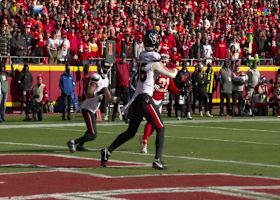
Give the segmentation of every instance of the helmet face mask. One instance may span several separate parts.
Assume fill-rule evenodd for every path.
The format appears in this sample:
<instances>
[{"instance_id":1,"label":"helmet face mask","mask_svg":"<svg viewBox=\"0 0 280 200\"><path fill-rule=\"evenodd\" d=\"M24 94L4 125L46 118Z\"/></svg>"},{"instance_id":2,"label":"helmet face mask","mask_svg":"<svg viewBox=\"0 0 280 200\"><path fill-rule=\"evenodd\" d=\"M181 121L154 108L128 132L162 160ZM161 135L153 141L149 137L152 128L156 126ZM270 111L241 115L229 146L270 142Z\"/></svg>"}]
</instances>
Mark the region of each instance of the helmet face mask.
<instances>
[{"instance_id":1,"label":"helmet face mask","mask_svg":"<svg viewBox=\"0 0 280 200\"><path fill-rule=\"evenodd\" d=\"M159 45L159 35L157 31L155 30L148 30L145 35L145 37L144 44L145 48L150 48L157 49Z\"/></svg>"}]
</instances>

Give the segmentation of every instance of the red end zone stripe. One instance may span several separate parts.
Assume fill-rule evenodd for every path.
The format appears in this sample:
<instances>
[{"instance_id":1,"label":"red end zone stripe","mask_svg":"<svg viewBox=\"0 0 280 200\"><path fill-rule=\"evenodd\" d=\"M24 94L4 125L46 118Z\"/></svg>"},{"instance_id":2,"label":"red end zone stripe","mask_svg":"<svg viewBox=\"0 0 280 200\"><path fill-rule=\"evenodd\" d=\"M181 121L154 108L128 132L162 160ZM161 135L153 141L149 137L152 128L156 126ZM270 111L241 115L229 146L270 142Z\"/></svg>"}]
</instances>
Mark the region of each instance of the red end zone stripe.
<instances>
[{"instance_id":1,"label":"red end zone stripe","mask_svg":"<svg viewBox=\"0 0 280 200\"><path fill-rule=\"evenodd\" d=\"M3 165L23 164L28 165L44 166L51 167L76 168L84 168L99 167L100 165L100 161L96 159L86 159L71 157L54 156L40 155L6 155L4 156L0 156L0 166ZM110 161L107 166L142 166L142 164L138 163L119 162L115 161Z\"/></svg>"},{"instance_id":2,"label":"red end zone stripe","mask_svg":"<svg viewBox=\"0 0 280 200\"><path fill-rule=\"evenodd\" d=\"M169 200L173 199L180 200L184 200L188 199L193 200L247 200L248 198L237 197L224 195L223 194L219 194L208 192L180 192L168 193L164 192L165 193L140 194L133 194L123 195L113 196L113 197L126 199L131 200L141 200L145 199L154 200L164 199Z\"/></svg>"},{"instance_id":3,"label":"red end zone stripe","mask_svg":"<svg viewBox=\"0 0 280 200\"><path fill-rule=\"evenodd\" d=\"M87 193L97 191L101 194L110 195L131 195L130 191L134 191L135 195L144 195L148 197L151 195L151 199L155 199L155 194L158 194L162 197L157 199L175 199L173 198L161 198L172 193L172 195L176 194L173 188L186 188L185 191L178 191L179 198L182 194L190 193L196 197L201 197L200 199L213 199L212 196L219 200L222 195L229 196L225 193L212 191L213 190L207 191L212 186L225 188L223 186L267 186L267 187L280 185L280 179L276 180L272 179L252 177L244 177L225 175L178 175L150 176L118 177L110 178L99 177L91 175L66 172L38 172L36 173L25 173L0 175L0 180L5 183L0 186L0 197L22 196L44 194L54 194L80 192ZM170 191L164 192L159 192L164 188L170 188ZM147 194L145 191L152 189L154 193ZM113 192L117 190L123 190L123 192ZM200 198L186 198L189 199L198 199ZM16 190L10 189L12 188L16 188ZM142 189L142 193L138 191ZM198 191L191 191L196 189ZM234 197L234 192L232 193Z\"/></svg>"}]
</instances>

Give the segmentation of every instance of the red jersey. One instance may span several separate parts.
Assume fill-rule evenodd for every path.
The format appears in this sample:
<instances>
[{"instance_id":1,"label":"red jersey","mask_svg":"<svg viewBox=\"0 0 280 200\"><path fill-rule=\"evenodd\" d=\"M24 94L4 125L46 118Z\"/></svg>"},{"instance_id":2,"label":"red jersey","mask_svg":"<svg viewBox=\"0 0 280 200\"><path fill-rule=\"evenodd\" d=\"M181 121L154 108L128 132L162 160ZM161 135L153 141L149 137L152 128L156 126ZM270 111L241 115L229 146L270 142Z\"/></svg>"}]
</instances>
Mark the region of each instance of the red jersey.
<instances>
[{"instance_id":1,"label":"red jersey","mask_svg":"<svg viewBox=\"0 0 280 200\"><path fill-rule=\"evenodd\" d=\"M171 61L173 61L175 63L180 64L178 63L182 60L181 55L181 54L177 52L173 53L171 53L170 56Z\"/></svg>"},{"instance_id":2,"label":"red jersey","mask_svg":"<svg viewBox=\"0 0 280 200\"><path fill-rule=\"evenodd\" d=\"M123 63L119 62L121 63L117 63L117 71L116 69L117 77L117 86L120 87L129 87L130 71L130 64L128 63Z\"/></svg>"},{"instance_id":3,"label":"red jersey","mask_svg":"<svg viewBox=\"0 0 280 200\"><path fill-rule=\"evenodd\" d=\"M219 40L216 44L215 49L215 57L219 59L225 59L227 56L227 45L225 41L221 42Z\"/></svg>"},{"instance_id":4,"label":"red jersey","mask_svg":"<svg viewBox=\"0 0 280 200\"><path fill-rule=\"evenodd\" d=\"M155 82L155 84L159 86L160 87L154 90L152 98L159 101L159 100L163 100L164 99L164 95L167 90L169 86L170 80L169 78L161 74L157 77L157 78Z\"/></svg>"}]
</instances>

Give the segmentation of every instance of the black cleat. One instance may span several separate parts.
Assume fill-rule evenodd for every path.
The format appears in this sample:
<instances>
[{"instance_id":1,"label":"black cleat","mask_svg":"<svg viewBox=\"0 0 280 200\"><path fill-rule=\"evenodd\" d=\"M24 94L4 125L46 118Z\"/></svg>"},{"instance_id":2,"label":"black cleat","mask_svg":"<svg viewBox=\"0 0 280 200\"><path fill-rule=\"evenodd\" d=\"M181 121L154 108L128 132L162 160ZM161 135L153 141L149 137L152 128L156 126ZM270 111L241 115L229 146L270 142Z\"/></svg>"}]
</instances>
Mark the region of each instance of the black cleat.
<instances>
[{"instance_id":1,"label":"black cleat","mask_svg":"<svg viewBox=\"0 0 280 200\"><path fill-rule=\"evenodd\" d=\"M88 149L83 146L79 145L76 146L76 151L88 151Z\"/></svg>"},{"instance_id":2,"label":"black cleat","mask_svg":"<svg viewBox=\"0 0 280 200\"><path fill-rule=\"evenodd\" d=\"M76 148L74 140L69 140L67 143L68 148L71 153L74 153L76 150Z\"/></svg>"},{"instance_id":3,"label":"black cleat","mask_svg":"<svg viewBox=\"0 0 280 200\"><path fill-rule=\"evenodd\" d=\"M106 148L102 149L101 150L101 165L102 167L106 167L107 165L108 159L110 155L110 153L108 149Z\"/></svg>"},{"instance_id":4,"label":"black cleat","mask_svg":"<svg viewBox=\"0 0 280 200\"><path fill-rule=\"evenodd\" d=\"M165 165L164 164L161 160L157 159L153 162L153 167L154 169L163 170L167 169L167 166Z\"/></svg>"}]
</instances>

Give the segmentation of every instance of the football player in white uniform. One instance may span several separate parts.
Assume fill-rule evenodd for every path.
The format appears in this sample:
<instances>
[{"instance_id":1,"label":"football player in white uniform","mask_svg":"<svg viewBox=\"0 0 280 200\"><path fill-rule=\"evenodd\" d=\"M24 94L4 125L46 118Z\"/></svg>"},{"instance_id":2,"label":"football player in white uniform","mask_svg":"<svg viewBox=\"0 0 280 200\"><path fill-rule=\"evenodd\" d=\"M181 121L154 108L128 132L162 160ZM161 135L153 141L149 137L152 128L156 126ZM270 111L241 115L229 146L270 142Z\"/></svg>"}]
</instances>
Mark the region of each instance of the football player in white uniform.
<instances>
[{"instance_id":1,"label":"football player in white uniform","mask_svg":"<svg viewBox=\"0 0 280 200\"><path fill-rule=\"evenodd\" d=\"M115 102L119 99L116 97L112 97L110 92L108 88L109 82L108 78L104 74L104 76L97 73L94 73L91 77L89 82L89 86L87 91L86 98L82 104L81 106L82 110L82 114L87 127L87 130L83 136L76 139L72 139L67 142L67 146L68 146L70 152L74 153L76 150L79 151L85 151L84 143L93 140L95 140L97 135L96 122L96 112L99 107L104 96L105 96L105 98L113 100L113 102Z\"/></svg>"},{"instance_id":2,"label":"football player in white uniform","mask_svg":"<svg viewBox=\"0 0 280 200\"><path fill-rule=\"evenodd\" d=\"M158 108L152 99L153 91L154 93L155 78L157 77L157 73L162 74L168 77L174 78L177 73L177 69L168 69L160 62L161 56L156 51L159 41L159 35L157 31L153 30L146 31L144 42L145 47L145 51L141 53L139 57L138 80L136 90L134 95L130 103L128 113L129 119L129 125L127 130L119 135L112 143L108 148L101 149L101 166L106 167L108 159L111 153L117 148L129 140L134 137L144 116L146 118L147 122L149 122L157 132L156 139L156 148L155 159L153 163L153 168L158 169L165 169L166 167L162 161L162 155L164 139L164 125Z\"/></svg>"}]
</instances>

